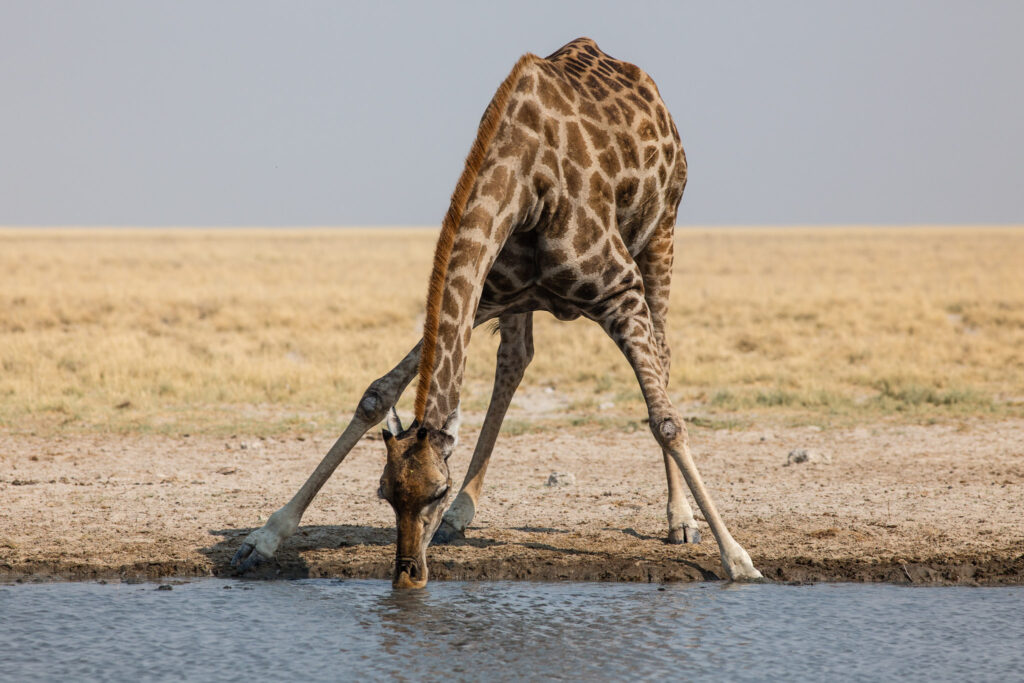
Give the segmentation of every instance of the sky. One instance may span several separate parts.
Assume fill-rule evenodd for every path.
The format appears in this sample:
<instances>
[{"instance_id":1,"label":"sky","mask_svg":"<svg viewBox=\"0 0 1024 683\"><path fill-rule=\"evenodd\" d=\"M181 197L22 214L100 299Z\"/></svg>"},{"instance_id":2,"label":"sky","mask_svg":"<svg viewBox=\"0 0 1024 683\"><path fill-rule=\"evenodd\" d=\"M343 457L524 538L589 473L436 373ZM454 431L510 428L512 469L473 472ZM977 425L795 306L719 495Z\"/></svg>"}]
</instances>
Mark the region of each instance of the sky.
<instances>
[{"instance_id":1,"label":"sky","mask_svg":"<svg viewBox=\"0 0 1024 683\"><path fill-rule=\"evenodd\" d=\"M679 214L679 224L1024 224L1024 2L873 1L671 2L270 2L266 1L76 2L0 0L0 225L289 226L316 225L438 225L485 106L519 55L529 51L544 56L578 36L590 36L611 56L638 64L654 78L680 130L689 163L689 181Z\"/></svg>"}]
</instances>

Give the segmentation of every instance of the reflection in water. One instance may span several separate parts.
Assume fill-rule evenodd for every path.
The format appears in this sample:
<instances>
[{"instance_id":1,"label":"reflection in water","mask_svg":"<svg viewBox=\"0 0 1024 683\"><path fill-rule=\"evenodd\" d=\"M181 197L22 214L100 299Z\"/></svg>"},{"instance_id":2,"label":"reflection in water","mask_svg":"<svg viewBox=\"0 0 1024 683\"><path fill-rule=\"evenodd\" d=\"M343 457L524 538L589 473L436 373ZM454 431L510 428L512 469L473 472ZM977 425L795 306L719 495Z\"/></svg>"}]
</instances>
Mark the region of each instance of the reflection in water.
<instances>
[{"instance_id":1,"label":"reflection in water","mask_svg":"<svg viewBox=\"0 0 1024 683\"><path fill-rule=\"evenodd\" d=\"M1024 639L1024 588L918 588L854 584L803 586L704 584L674 585L432 582L422 591L392 591L388 582L314 580L271 582L205 579L180 583L160 592L155 584L59 584L0 586L0 679L63 678L150 679L273 678L335 680L341 678L398 676L411 679L475 679L563 678L568 679L703 678L732 680L904 678L914 680L1010 678L1024 669L1020 644Z\"/></svg>"}]
</instances>

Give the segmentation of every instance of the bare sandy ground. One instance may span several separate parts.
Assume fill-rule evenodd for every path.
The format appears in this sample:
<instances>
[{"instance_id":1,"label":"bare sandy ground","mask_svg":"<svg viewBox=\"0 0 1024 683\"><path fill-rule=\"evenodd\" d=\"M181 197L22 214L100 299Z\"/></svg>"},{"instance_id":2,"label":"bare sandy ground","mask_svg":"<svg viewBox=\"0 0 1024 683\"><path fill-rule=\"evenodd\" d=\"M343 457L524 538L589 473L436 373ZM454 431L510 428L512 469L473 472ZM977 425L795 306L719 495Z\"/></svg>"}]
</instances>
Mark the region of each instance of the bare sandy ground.
<instances>
[{"instance_id":1,"label":"bare sandy ground","mask_svg":"<svg viewBox=\"0 0 1024 683\"><path fill-rule=\"evenodd\" d=\"M1022 584L1024 575L1024 421L927 426L876 425L849 430L779 427L743 431L690 429L695 456L728 525L767 578L782 581L881 581L923 583ZM87 435L47 438L0 433L0 577L7 579L112 579L233 573L227 564L243 537L290 497L334 439L326 434L263 439L241 435L232 438ZM580 428L500 438L480 508L465 542L429 550L432 579L548 579L658 581L714 579L722 576L717 549L703 521L704 542L690 546L665 545L665 488L662 462L649 432L613 433ZM258 577L388 577L393 555L393 513L374 494L384 458L382 444L370 437L357 446L308 511L299 532L279 551L277 559L251 574ZM476 432L466 429L464 444L452 458L455 481L461 480ZM831 458L831 463L786 464L789 451L810 448ZM575 485L546 487L550 472L574 473Z\"/></svg>"}]
</instances>

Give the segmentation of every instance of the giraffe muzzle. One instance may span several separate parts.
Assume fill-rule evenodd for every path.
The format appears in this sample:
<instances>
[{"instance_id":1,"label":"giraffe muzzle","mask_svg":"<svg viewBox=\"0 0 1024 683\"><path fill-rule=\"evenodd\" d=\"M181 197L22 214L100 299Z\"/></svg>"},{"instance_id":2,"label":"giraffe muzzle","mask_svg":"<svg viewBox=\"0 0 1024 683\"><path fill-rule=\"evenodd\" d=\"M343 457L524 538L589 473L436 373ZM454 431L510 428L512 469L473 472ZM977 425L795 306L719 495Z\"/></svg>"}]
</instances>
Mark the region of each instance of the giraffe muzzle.
<instances>
[{"instance_id":1,"label":"giraffe muzzle","mask_svg":"<svg viewBox=\"0 0 1024 683\"><path fill-rule=\"evenodd\" d=\"M395 570L392 583L394 588L419 588L424 586L427 582L426 571L417 558L405 556L396 558Z\"/></svg>"}]
</instances>

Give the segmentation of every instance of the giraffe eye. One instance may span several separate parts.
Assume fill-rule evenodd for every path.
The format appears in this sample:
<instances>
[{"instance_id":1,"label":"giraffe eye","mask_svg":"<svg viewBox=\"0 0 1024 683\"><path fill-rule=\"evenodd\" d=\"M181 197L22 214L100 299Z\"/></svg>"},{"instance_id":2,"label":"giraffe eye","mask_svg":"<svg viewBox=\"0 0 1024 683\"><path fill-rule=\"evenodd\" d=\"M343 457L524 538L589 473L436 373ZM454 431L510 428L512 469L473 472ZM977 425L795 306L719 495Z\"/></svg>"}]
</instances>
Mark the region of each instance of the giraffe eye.
<instances>
[{"instance_id":1,"label":"giraffe eye","mask_svg":"<svg viewBox=\"0 0 1024 683\"><path fill-rule=\"evenodd\" d=\"M445 497L448 493L450 489L450 484L438 493L431 497L428 502L434 502L439 500Z\"/></svg>"},{"instance_id":2,"label":"giraffe eye","mask_svg":"<svg viewBox=\"0 0 1024 683\"><path fill-rule=\"evenodd\" d=\"M384 498L385 500L385 493L384 495L383 485L379 485L376 493L378 498L383 500Z\"/></svg>"}]
</instances>

